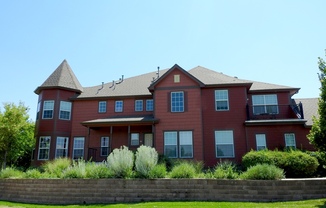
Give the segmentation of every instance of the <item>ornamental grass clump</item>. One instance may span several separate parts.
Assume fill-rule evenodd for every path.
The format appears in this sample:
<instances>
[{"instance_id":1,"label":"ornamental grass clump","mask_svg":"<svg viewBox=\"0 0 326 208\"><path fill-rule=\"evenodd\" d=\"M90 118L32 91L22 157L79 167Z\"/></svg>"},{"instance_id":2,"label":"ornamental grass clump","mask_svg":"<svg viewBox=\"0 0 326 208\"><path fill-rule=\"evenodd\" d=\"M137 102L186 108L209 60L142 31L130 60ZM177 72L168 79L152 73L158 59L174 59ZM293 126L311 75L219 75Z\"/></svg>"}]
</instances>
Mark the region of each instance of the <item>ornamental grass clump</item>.
<instances>
[{"instance_id":1,"label":"ornamental grass clump","mask_svg":"<svg viewBox=\"0 0 326 208\"><path fill-rule=\"evenodd\" d=\"M31 170L27 170L25 173L24 177L26 178L37 179L46 177L46 175L44 175L37 169L29 169Z\"/></svg>"},{"instance_id":2,"label":"ornamental grass clump","mask_svg":"<svg viewBox=\"0 0 326 208\"><path fill-rule=\"evenodd\" d=\"M144 178L148 178L149 176L150 171L157 165L158 159L158 155L157 151L153 148L148 146L144 146L142 145L137 149L135 163L135 169L139 175L139 176Z\"/></svg>"},{"instance_id":3,"label":"ornamental grass clump","mask_svg":"<svg viewBox=\"0 0 326 208\"><path fill-rule=\"evenodd\" d=\"M193 164L192 164L188 162L184 162L179 164L178 164L172 168L172 169L170 173L170 177L173 178L194 178L196 175L196 169Z\"/></svg>"},{"instance_id":4,"label":"ornamental grass clump","mask_svg":"<svg viewBox=\"0 0 326 208\"><path fill-rule=\"evenodd\" d=\"M113 176L112 172L110 171L106 162L98 163L97 163L91 162L93 163L88 163L86 166L86 177L89 178L95 179L106 178L112 178Z\"/></svg>"},{"instance_id":5,"label":"ornamental grass clump","mask_svg":"<svg viewBox=\"0 0 326 208\"><path fill-rule=\"evenodd\" d=\"M13 167L8 167L6 168L1 170L0 173L0 178L22 178L24 177L24 173L21 171Z\"/></svg>"},{"instance_id":6,"label":"ornamental grass clump","mask_svg":"<svg viewBox=\"0 0 326 208\"><path fill-rule=\"evenodd\" d=\"M61 178L63 173L67 168L71 166L72 162L72 160L68 158L60 158L50 161L48 161L42 165L42 169L44 170L44 174L49 176L51 178Z\"/></svg>"},{"instance_id":7,"label":"ornamental grass clump","mask_svg":"<svg viewBox=\"0 0 326 208\"><path fill-rule=\"evenodd\" d=\"M157 178L165 178L167 174L167 169L165 163L160 163L162 164L158 164L151 169L148 174L148 178L152 179Z\"/></svg>"},{"instance_id":8,"label":"ornamental grass clump","mask_svg":"<svg viewBox=\"0 0 326 208\"><path fill-rule=\"evenodd\" d=\"M253 180L279 180L285 178L285 175L283 169L279 168L274 165L266 164L258 164L256 165L251 167L247 169L247 171L242 173L240 176L240 179Z\"/></svg>"},{"instance_id":9,"label":"ornamental grass clump","mask_svg":"<svg viewBox=\"0 0 326 208\"><path fill-rule=\"evenodd\" d=\"M234 163L227 161L223 162L222 162L217 165L213 173L214 178L219 179L237 179L239 176L236 165Z\"/></svg>"},{"instance_id":10,"label":"ornamental grass clump","mask_svg":"<svg viewBox=\"0 0 326 208\"><path fill-rule=\"evenodd\" d=\"M66 169L64 171L62 174L62 178L86 178L86 168L87 164L84 160L80 159L76 162L77 161L73 161L72 165L70 166Z\"/></svg>"},{"instance_id":11,"label":"ornamental grass clump","mask_svg":"<svg viewBox=\"0 0 326 208\"><path fill-rule=\"evenodd\" d=\"M124 146L118 149L114 149L110 154L107 159L109 171L110 170L115 178L129 178L131 177L133 173L132 171L134 163L134 156L133 152L128 149L128 147Z\"/></svg>"}]
</instances>

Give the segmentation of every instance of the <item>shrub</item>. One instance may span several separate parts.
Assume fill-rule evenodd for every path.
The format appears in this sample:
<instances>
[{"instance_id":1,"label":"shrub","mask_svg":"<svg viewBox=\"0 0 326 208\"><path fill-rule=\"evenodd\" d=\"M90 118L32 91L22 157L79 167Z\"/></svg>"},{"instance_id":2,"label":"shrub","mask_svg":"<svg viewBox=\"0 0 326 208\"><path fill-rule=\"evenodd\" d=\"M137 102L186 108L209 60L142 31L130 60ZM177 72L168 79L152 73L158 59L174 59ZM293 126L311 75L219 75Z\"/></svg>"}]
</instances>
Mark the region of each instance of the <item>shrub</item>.
<instances>
[{"instance_id":1,"label":"shrub","mask_svg":"<svg viewBox=\"0 0 326 208\"><path fill-rule=\"evenodd\" d=\"M258 164L254 166L252 166L245 172L240 175L241 180L242 179L257 180L277 180L282 179L286 176L284 176L284 171L274 165L266 164Z\"/></svg>"},{"instance_id":2,"label":"shrub","mask_svg":"<svg viewBox=\"0 0 326 208\"><path fill-rule=\"evenodd\" d=\"M265 150L263 151L251 151L245 155L244 155L242 159L242 163L246 169L247 168L259 164L272 164L280 168L284 169L286 177L311 177L316 171L318 167L318 160L306 153L296 150L291 150L283 152L281 151L275 151Z\"/></svg>"},{"instance_id":3,"label":"shrub","mask_svg":"<svg viewBox=\"0 0 326 208\"><path fill-rule=\"evenodd\" d=\"M217 165L213 174L214 178L221 179L234 179L238 178L239 175L237 171L237 167L231 162L225 161L227 162L222 162Z\"/></svg>"},{"instance_id":4,"label":"shrub","mask_svg":"<svg viewBox=\"0 0 326 208\"><path fill-rule=\"evenodd\" d=\"M125 146L124 146L119 149L114 149L107 158L109 170L112 172L115 177L120 178L130 178L132 175L132 171L134 160L134 154Z\"/></svg>"},{"instance_id":5,"label":"shrub","mask_svg":"<svg viewBox=\"0 0 326 208\"><path fill-rule=\"evenodd\" d=\"M176 161L170 158L165 155L159 154L158 159L158 164L165 164L167 171L171 171L174 165L175 162Z\"/></svg>"},{"instance_id":6,"label":"shrub","mask_svg":"<svg viewBox=\"0 0 326 208\"><path fill-rule=\"evenodd\" d=\"M43 176L41 172L37 169L29 169L31 170L27 170L25 173L25 178L32 178L34 179L43 178Z\"/></svg>"},{"instance_id":7,"label":"shrub","mask_svg":"<svg viewBox=\"0 0 326 208\"><path fill-rule=\"evenodd\" d=\"M148 178L149 176L149 172L156 166L158 159L158 154L156 150L154 148L142 145L137 149L135 163L135 168L138 173L142 177Z\"/></svg>"},{"instance_id":8,"label":"shrub","mask_svg":"<svg viewBox=\"0 0 326 208\"><path fill-rule=\"evenodd\" d=\"M316 172L318 177L325 177L326 175L326 153L324 152L317 151L313 152L308 152L306 153L313 157L317 159L319 164L318 169L317 167L317 172Z\"/></svg>"},{"instance_id":9,"label":"shrub","mask_svg":"<svg viewBox=\"0 0 326 208\"><path fill-rule=\"evenodd\" d=\"M69 158L60 158L50 161L48 161L42 165L42 167L45 173L52 177L56 178L60 178L62 177L62 173L69 167L71 166L72 162Z\"/></svg>"},{"instance_id":10,"label":"shrub","mask_svg":"<svg viewBox=\"0 0 326 208\"><path fill-rule=\"evenodd\" d=\"M152 179L157 178L165 178L167 174L167 172L166 165L162 163L163 164L158 164L155 166L149 171L148 178Z\"/></svg>"},{"instance_id":11,"label":"shrub","mask_svg":"<svg viewBox=\"0 0 326 208\"><path fill-rule=\"evenodd\" d=\"M62 174L62 178L86 178L86 162L83 160L81 159L76 162L74 160L72 166L70 166L66 169L64 171Z\"/></svg>"},{"instance_id":12,"label":"shrub","mask_svg":"<svg viewBox=\"0 0 326 208\"><path fill-rule=\"evenodd\" d=\"M11 167L7 167L7 168L1 170L0 174L0 178L23 178L24 174L23 172L15 168Z\"/></svg>"},{"instance_id":13,"label":"shrub","mask_svg":"<svg viewBox=\"0 0 326 208\"><path fill-rule=\"evenodd\" d=\"M113 175L110 171L107 164L104 162L99 164L93 163L87 163L86 168L86 177L89 178L95 179L104 178L112 178L113 176Z\"/></svg>"},{"instance_id":14,"label":"shrub","mask_svg":"<svg viewBox=\"0 0 326 208\"><path fill-rule=\"evenodd\" d=\"M183 162L173 167L170 173L170 177L173 178L194 178L196 174L196 170L195 168L192 164L187 162Z\"/></svg>"}]
</instances>

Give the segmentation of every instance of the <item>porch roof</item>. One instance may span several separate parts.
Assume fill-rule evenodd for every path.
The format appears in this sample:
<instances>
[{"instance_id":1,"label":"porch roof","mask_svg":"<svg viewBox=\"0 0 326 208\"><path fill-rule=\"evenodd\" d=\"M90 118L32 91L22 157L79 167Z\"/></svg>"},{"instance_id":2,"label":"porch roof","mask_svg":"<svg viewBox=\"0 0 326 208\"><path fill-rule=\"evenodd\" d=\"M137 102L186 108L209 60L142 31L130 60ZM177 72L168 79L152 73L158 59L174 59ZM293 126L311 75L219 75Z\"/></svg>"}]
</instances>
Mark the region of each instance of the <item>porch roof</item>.
<instances>
[{"instance_id":1,"label":"porch roof","mask_svg":"<svg viewBox=\"0 0 326 208\"><path fill-rule=\"evenodd\" d=\"M131 116L129 117L113 117L98 119L91 120L82 122L81 124L84 126L89 127L99 127L112 126L131 125L136 125L134 124L141 125L151 125L159 122L157 121L160 121L152 116Z\"/></svg>"}]
</instances>

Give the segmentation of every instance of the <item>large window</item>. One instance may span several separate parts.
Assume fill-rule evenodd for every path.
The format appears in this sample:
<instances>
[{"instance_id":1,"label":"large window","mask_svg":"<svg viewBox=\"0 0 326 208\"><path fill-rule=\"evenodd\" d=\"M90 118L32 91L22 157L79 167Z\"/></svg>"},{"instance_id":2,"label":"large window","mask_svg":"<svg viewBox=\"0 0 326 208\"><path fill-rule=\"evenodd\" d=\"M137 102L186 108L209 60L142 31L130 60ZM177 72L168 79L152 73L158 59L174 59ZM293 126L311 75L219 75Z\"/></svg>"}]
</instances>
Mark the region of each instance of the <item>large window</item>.
<instances>
[{"instance_id":1,"label":"large window","mask_svg":"<svg viewBox=\"0 0 326 208\"><path fill-rule=\"evenodd\" d=\"M67 157L68 155L68 144L69 138L67 137L57 137L56 146L56 152L55 157L58 158L63 157Z\"/></svg>"},{"instance_id":2,"label":"large window","mask_svg":"<svg viewBox=\"0 0 326 208\"><path fill-rule=\"evenodd\" d=\"M266 149L267 148L266 143L266 135L264 134L256 134L256 145L257 151Z\"/></svg>"},{"instance_id":3,"label":"large window","mask_svg":"<svg viewBox=\"0 0 326 208\"><path fill-rule=\"evenodd\" d=\"M109 137L101 137L101 156L108 156L109 152Z\"/></svg>"},{"instance_id":4,"label":"large window","mask_svg":"<svg viewBox=\"0 0 326 208\"><path fill-rule=\"evenodd\" d=\"M39 143L38 160L47 160L49 159L50 143L51 138L48 136L42 136L41 138L40 136Z\"/></svg>"},{"instance_id":5,"label":"large window","mask_svg":"<svg viewBox=\"0 0 326 208\"><path fill-rule=\"evenodd\" d=\"M101 113L105 113L107 108L107 102L105 101L99 101L98 106L98 112Z\"/></svg>"},{"instance_id":6,"label":"large window","mask_svg":"<svg viewBox=\"0 0 326 208\"><path fill-rule=\"evenodd\" d=\"M231 130L223 130L221 131L215 131L215 139L216 153L216 157L219 158L233 158L234 156L234 150L233 131Z\"/></svg>"},{"instance_id":7,"label":"large window","mask_svg":"<svg viewBox=\"0 0 326 208\"><path fill-rule=\"evenodd\" d=\"M253 108L253 112L255 115L268 114L278 114L278 105L277 96L276 94L272 94L270 95L253 95L252 98Z\"/></svg>"},{"instance_id":8,"label":"large window","mask_svg":"<svg viewBox=\"0 0 326 208\"><path fill-rule=\"evenodd\" d=\"M153 99L149 99L147 100L146 101L146 111L153 111L154 106L153 103Z\"/></svg>"},{"instance_id":9,"label":"large window","mask_svg":"<svg viewBox=\"0 0 326 208\"><path fill-rule=\"evenodd\" d=\"M229 110L229 105L228 94L228 90L215 90L215 102L216 110L218 111L222 111Z\"/></svg>"},{"instance_id":10,"label":"large window","mask_svg":"<svg viewBox=\"0 0 326 208\"><path fill-rule=\"evenodd\" d=\"M284 133L285 140L285 144L286 148L288 148L295 149L296 147L295 134L293 133L286 133L285 135Z\"/></svg>"},{"instance_id":11,"label":"large window","mask_svg":"<svg viewBox=\"0 0 326 208\"><path fill-rule=\"evenodd\" d=\"M53 100L46 100L48 101L44 101L43 107L43 111L42 118L45 119L51 119L53 118L54 102Z\"/></svg>"},{"instance_id":12,"label":"large window","mask_svg":"<svg viewBox=\"0 0 326 208\"><path fill-rule=\"evenodd\" d=\"M170 158L192 158L193 156L193 140L192 131L166 131L168 132L164 132L164 155Z\"/></svg>"},{"instance_id":13,"label":"large window","mask_svg":"<svg viewBox=\"0 0 326 208\"><path fill-rule=\"evenodd\" d=\"M74 138L73 151L73 159L79 159L84 157L84 137L76 137Z\"/></svg>"},{"instance_id":14,"label":"large window","mask_svg":"<svg viewBox=\"0 0 326 208\"><path fill-rule=\"evenodd\" d=\"M135 100L135 111L143 111L143 100Z\"/></svg>"},{"instance_id":15,"label":"large window","mask_svg":"<svg viewBox=\"0 0 326 208\"><path fill-rule=\"evenodd\" d=\"M171 112L184 112L184 92L180 91L181 92L171 92Z\"/></svg>"},{"instance_id":16,"label":"large window","mask_svg":"<svg viewBox=\"0 0 326 208\"><path fill-rule=\"evenodd\" d=\"M59 119L68 120L70 120L71 116L71 106L72 106L71 102L61 101L60 102L60 108Z\"/></svg>"},{"instance_id":17,"label":"large window","mask_svg":"<svg viewBox=\"0 0 326 208\"><path fill-rule=\"evenodd\" d=\"M115 101L115 112L123 112L123 101L119 100L121 101Z\"/></svg>"}]
</instances>

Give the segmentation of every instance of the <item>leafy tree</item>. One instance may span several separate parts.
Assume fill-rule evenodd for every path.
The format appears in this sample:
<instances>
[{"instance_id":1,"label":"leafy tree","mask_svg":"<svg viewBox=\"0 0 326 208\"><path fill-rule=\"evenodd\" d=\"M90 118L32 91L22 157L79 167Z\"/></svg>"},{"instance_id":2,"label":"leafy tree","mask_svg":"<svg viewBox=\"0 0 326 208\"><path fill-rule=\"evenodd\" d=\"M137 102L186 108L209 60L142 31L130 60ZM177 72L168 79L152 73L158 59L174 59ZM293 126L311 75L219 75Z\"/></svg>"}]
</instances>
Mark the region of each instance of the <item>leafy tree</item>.
<instances>
[{"instance_id":1,"label":"leafy tree","mask_svg":"<svg viewBox=\"0 0 326 208\"><path fill-rule=\"evenodd\" d=\"M35 144L34 133L34 123L29 120L28 110L21 101L18 106L12 103L5 103L3 109L4 109L3 113L0 109L0 162L2 162L2 168L5 168L7 163L9 162L13 164L26 155L26 154L31 152Z\"/></svg>"},{"instance_id":2,"label":"leafy tree","mask_svg":"<svg viewBox=\"0 0 326 208\"><path fill-rule=\"evenodd\" d=\"M322 151L326 151L326 63L323 59L319 57L318 60L318 64L320 72L320 74L318 74L321 85L320 90L320 97L318 101L318 118L316 117L313 118L313 126L308 135L308 139L309 139L311 144L313 144L316 148L318 150Z\"/></svg>"}]
</instances>

